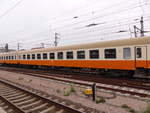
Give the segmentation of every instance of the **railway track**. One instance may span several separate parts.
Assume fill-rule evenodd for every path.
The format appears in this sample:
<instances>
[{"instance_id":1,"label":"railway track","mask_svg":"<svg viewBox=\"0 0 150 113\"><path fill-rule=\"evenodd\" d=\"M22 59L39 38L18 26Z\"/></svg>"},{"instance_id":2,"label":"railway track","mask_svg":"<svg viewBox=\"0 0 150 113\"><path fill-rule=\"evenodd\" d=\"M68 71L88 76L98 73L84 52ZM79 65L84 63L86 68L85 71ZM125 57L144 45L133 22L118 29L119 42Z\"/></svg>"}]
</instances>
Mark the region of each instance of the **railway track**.
<instances>
[{"instance_id":1,"label":"railway track","mask_svg":"<svg viewBox=\"0 0 150 113\"><path fill-rule=\"evenodd\" d=\"M0 79L0 106L4 108L7 112L8 113L98 113L100 112L96 111L80 106L75 105L71 103L68 103L63 100L53 97L50 96L46 94L43 94L43 93L36 90L24 88L8 81L7 81Z\"/></svg>"},{"instance_id":2,"label":"railway track","mask_svg":"<svg viewBox=\"0 0 150 113\"><path fill-rule=\"evenodd\" d=\"M63 73L61 74L55 73L57 74L53 73L49 73L44 71L38 71L37 69L37 71L25 69L11 68L7 69L9 68L0 68L8 71L15 72L25 74L32 76L45 78L50 79L52 79L64 82L69 82L82 85L90 86L93 84L83 82L75 81L74 82L74 78L76 80L80 80L100 83L112 85L119 86L118 88L104 86L98 85L97 88L109 90L116 92L119 92L123 94L127 94L134 95L142 97L147 97L149 98L150 96L150 92L149 94L150 89L149 85L144 85L142 84L143 82L139 82L131 80L132 81L130 81L123 79L124 80L119 79L119 80L107 78L96 78L89 76L82 76L76 75L78 76L68 75L64 75ZM128 87L132 89L130 89L122 88L120 87ZM143 83L145 84L150 82L145 82ZM65 79L62 78L67 78L67 80ZM136 89L135 91L133 90ZM140 91L137 91L138 90ZM144 93L145 92L147 93Z\"/></svg>"}]
</instances>

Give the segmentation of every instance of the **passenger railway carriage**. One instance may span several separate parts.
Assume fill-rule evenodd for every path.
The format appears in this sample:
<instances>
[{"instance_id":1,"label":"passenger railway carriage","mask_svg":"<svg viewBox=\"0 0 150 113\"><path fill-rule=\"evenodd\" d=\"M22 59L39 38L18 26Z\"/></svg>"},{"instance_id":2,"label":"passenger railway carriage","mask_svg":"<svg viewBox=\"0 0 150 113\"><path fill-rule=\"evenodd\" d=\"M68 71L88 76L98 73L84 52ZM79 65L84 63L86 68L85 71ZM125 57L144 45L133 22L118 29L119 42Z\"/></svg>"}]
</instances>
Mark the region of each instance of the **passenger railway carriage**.
<instances>
[{"instance_id":1,"label":"passenger railway carriage","mask_svg":"<svg viewBox=\"0 0 150 113\"><path fill-rule=\"evenodd\" d=\"M136 70L136 73L138 69L145 73L143 74L150 75L150 37L142 37L140 38L135 38L119 40L107 41L93 43L76 45L57 47L43 49L39 49L26 51L11 52L3 53L0 54L0 63L3 64L11 64L24 65L39 66L43 66L69 68L92 69L99 70L99 72L113 72L117 73L124 72L121 74L132 75Z\"/></svg>"}]
</instances>

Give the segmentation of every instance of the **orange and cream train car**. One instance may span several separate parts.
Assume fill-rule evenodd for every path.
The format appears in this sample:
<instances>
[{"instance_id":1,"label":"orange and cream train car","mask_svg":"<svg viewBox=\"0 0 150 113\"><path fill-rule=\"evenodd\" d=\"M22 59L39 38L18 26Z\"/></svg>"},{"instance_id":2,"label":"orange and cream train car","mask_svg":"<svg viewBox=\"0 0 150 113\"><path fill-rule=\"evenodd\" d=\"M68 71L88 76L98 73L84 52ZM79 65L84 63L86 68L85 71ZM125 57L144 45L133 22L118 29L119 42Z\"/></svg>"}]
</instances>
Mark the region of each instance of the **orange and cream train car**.
<instances>
[{"instance_id":1,"label":"orange and cream train car","mask_svg":"<svg viewBox=\"0 0 150 113\"><path fill-rule=\"evenodd\" d=\"M119 40L107 41L92 43L76 45L66 46L57 47L41 49L38 49L26 51L11 52L3 53L0 54L0 63L2 64L6 64L13 65L11 64L23 65L38 66L59 67L72 69L71 68L98 70L100 72L109 72L113 73L113 72L121 74L132 75L138 70L139 73L141 70L143 74L143 71L146 75L150 75L150 37L140 37L142 38L121 39Z\"/></svg>"}]
</instances>

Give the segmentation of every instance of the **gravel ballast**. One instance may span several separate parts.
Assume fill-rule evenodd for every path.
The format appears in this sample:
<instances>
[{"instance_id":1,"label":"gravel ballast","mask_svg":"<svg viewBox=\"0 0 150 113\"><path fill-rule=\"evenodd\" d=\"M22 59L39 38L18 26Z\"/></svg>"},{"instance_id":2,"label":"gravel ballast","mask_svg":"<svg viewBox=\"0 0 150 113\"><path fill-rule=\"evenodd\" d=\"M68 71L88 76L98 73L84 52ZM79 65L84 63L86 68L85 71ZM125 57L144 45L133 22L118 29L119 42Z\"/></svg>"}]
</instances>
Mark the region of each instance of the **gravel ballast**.
<instances>
[{"instance_id":1,"label":"gravel ballast","mask_svg":"<svg viewBox=\"0 0 150 113\"><path fill-rule=\"evenodd\" d=\"M98 103L93 102L91 97L87 97L87 96L83 94L83 92L85 89L85 87L83 86L77 86L74 84L72 84L68 83L68 84L60 82L55 80L51 80L42 78L35 77L28 75L10 72L0 70L0 78L14 82L29 87L40 90L47 93L51 95L53 95L66 99L70 100L76 103L79 103L85 106L89 107L102 111L104 111L104 113L130 113L129 110L129 109L130 108L138 113L141 113L147 107L148 103L147 101L141 100L136 98L128 97L117 95L113 93L108 93L101 91L97 91L97 94L99 98L104 98L106 102L102 103ZM126 104L129 108L126 108L121 107ZM74 91L70 91L73 87Z\"/></svg>"}]
</instances>

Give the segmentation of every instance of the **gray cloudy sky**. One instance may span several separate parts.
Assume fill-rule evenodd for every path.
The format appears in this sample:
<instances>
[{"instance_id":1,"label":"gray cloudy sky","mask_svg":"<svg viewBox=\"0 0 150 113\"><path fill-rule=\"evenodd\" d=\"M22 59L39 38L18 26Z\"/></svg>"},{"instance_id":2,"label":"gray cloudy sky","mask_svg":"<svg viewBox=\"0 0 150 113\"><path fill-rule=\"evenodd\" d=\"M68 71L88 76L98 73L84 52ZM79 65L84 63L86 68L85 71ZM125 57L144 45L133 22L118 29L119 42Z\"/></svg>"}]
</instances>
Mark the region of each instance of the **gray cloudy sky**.
<instances>
[{"instance_id":1,"label":"gray cloudy sky","mask_svg":"<svg viewBox=\"0 0 150 113\"><path fill-rule=\"evenodd\" d=\"M40 43L51 44L51 47L54 41L54 33L56 32L60 34L59 45L66 45L92 42L106 40L111 40L121 38L127 38L134 37L133 33L133 25L137 25L139 28L139 22L140 16L144 16L144 23L146 31L150 31L150 0L0 0L0 47L5 45L5 43L9 43L10 48L17 49L17 43L21 43L22 48L28 49L41 46ZM118 32L122 30L126 32L120 33ZM145 35L150 35L150 33L146 33ZM46 45L46 47L50 47L50 45Z\"/></svg>"}]
</instances>

